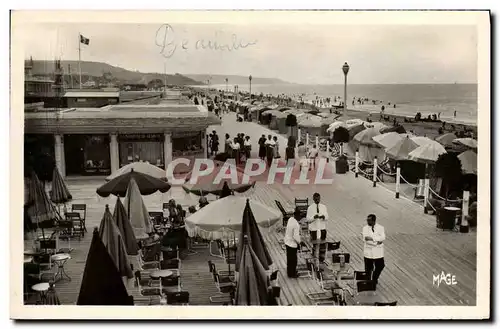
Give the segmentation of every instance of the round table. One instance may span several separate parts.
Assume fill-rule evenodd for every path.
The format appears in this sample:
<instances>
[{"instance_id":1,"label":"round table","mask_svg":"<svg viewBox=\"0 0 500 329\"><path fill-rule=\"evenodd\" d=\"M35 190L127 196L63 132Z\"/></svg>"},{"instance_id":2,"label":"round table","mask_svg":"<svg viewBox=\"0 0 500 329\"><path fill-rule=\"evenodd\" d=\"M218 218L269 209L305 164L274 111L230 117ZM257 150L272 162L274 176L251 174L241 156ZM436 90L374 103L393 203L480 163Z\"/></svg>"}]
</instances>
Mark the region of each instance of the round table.
<instances>
[{"instance_id":1,"label":"round table","mask_svg":"<svg viewBox=\"0 0 500 329\"><path fill-rule=\"evenodd\" d=\"M24 263L29 263L33 261L33 256L25 255L24 256Z\"/></svg>"},{"instance_id":2,"label":"round table","mask_svg":"<svg viewBox=\"0 0 500 329\"><path fill-rule=\"evenodd\" d=\"M71 282L71 279L67 273L65 271L64 267L65 263L72 257L68 254L56 254L51 257L52 261L56 264L58 268L57 272L54 277L55 281L58 281L58 276L60 277L59 280L67 279Z\"/></svg>"},{"instance_id":3,"label":"round table","mask_svg":"<svg viewBox=\"0 0 500 329\"><path fill-rule=\"evenodd\" d=\"M36 291L39 295L41 304L45 304L46 298L46 294L49 288L49 283L45 282L43 283L39 283L32 286L32 290Z\"/></svg>"},{"instance_id":4,"label":"round table","mask_svg":"<svg viewBox=\"0 0 500 329\"><path fill-rule=\"evenodd\" d=\"M173 271L164 269L166 270L161 270L155 271L150 274L151 279L159 280L160 282L160 297L161 295L160 301L162 304L166 304L166 301L164 300L164 296L162 284L162 279L165 278L169 277L173 275Z\"/></svg>"},{"instance_id":5,"label":"round table","mask_svg":"<svg viewBox=\"0 0 500 329\"><path fill-rule=\"evenodd\" d=\"M155 271L150 274L150 277L153 279L158 279L165 278L169 277L173 275L173 271L164 269L166 270L161 270Z\"/></svg>"}]
</instances>

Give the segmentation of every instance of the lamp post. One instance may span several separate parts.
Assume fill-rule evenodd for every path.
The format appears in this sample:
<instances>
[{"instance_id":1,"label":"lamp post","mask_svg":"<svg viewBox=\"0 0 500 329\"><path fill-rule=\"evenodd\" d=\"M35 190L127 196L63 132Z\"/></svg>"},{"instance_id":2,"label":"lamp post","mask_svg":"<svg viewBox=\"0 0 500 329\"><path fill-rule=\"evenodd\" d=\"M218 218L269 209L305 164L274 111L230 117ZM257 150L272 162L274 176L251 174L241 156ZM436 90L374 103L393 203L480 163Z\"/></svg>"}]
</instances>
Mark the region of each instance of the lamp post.
<instances>
[{"instance_id":1,"label":"lamp post","mask_svg":"<svg viewBox=\"0 0 500 329\"><path fill-rule=\"evenodd\" d=\"M344 82L344 95L343 114L343 119L346 120L347 100L347 77L349 70L349 66L346 61L345 63L342 67L342 70L344 74L345 79Z\"/></svg>"},{"instance_id":2,"label":"lamp post","mask_svg":"<svg viewBox=\"0 0 500 329\"><path fill-rule=\"evenodd\" d=\"M250 101L252 98L252 92L251 87L252 77L250 74L249 79L249 85L250 97Z\"/></svg>"},{"instance_id":3,"label":"lamp post","mask_svg":"<svg viewBox=\"0 0 500 329\"><path fill-rule=\"evenodd\" d=\"M228 78L225 78L226 86L226 92L228 92Z\"/></svg>"}]
</instances>

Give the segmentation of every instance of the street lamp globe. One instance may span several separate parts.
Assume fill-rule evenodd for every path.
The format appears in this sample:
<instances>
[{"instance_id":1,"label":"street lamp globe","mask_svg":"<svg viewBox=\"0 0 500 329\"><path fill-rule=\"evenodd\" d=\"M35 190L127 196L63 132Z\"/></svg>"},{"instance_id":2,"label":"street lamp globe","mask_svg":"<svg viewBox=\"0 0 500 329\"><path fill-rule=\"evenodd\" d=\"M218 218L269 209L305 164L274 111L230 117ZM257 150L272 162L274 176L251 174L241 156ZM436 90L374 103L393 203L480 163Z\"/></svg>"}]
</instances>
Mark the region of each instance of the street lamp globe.
<instances>
[{"instance_id":1,"label":"street lamp globe","mask_svg":"<svg viewBox=\"0 0 500 329\"><path fill-rule=\"evenodd\" d=\"M345 63L342 67L343 72L346 76L348 74L349 70L349 66L346 61Z\"/></svg>"}]
</instances>

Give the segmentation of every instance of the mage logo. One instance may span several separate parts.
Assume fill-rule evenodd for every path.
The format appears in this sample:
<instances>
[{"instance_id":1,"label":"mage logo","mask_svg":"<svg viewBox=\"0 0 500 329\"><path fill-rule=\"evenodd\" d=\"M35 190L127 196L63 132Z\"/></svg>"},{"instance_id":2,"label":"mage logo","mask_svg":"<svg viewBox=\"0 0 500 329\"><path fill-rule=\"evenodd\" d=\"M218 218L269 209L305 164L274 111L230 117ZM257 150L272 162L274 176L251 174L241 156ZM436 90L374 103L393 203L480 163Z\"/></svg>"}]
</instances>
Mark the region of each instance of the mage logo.
<instances>
[{"instance_id":1,"label":"mage logo","mask_svg":"<svg viewBox=\"0 0 500 329\"><path fill-rule=\"evenodd\" d=\"M441 283L444 283L449 286L454 285L458 284L457 283L455 275L452 275L449 273L446 274L443 270L441 273L442 274L433 275L433 285L439 287Z\"/></svg>"}]
</instances>

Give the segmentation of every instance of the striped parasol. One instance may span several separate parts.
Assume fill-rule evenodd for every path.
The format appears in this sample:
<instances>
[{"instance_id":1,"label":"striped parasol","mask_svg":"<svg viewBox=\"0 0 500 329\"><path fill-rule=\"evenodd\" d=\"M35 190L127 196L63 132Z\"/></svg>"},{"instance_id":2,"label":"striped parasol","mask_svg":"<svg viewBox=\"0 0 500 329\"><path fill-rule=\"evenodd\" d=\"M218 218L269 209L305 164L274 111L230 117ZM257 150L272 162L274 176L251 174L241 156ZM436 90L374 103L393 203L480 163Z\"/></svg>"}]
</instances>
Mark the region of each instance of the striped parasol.
<instances>
[{"instance_id":1,"label":"striped parasol","mask_svg":"<svg viewBox=\"0 0 500 329\"><path fill-rule=\"evenodd\" d=\"M54 167L53 174L52 185L52 189L50 192L50 197L52 202L56 204L64 204L72 200L72 196L69 191L57 167Z\"/></svg>"}]
</instances>

